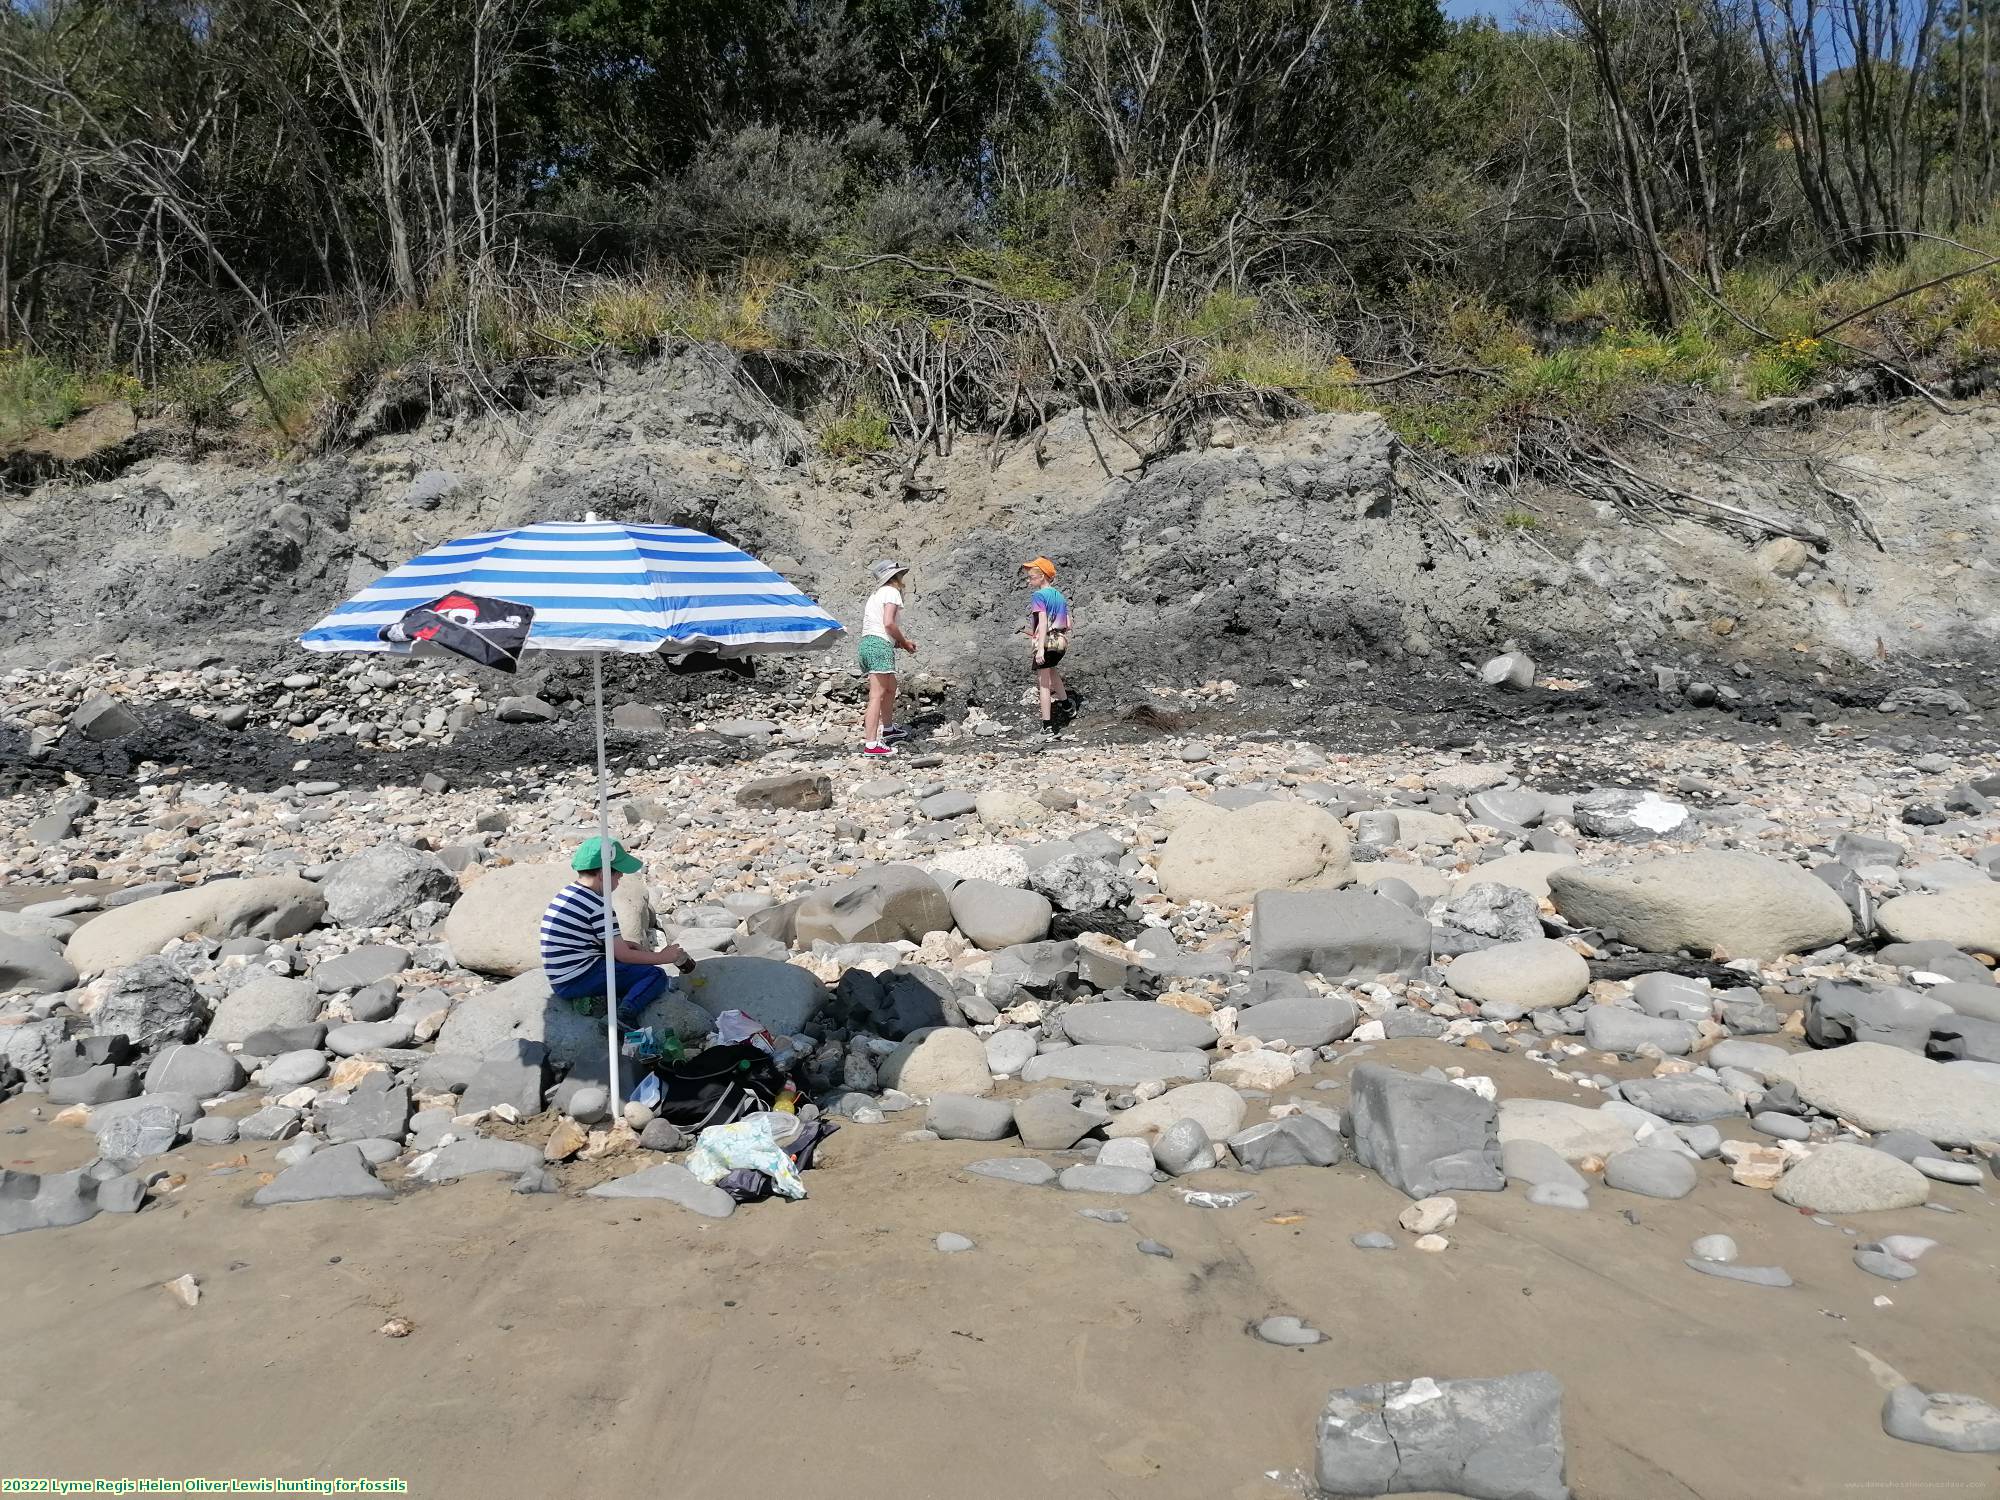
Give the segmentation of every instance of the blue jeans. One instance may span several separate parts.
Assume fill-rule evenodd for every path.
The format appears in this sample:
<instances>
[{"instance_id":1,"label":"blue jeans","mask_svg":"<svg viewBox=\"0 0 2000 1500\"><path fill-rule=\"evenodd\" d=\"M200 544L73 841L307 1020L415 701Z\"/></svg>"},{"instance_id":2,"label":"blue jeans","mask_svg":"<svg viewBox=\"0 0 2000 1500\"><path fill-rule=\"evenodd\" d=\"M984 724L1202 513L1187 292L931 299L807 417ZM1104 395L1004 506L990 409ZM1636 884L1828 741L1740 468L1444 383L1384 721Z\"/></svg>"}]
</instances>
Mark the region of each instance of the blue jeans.
<instances>
[{"instance_id":1,"label":"blue jeans","mask_svg":"<svg viewBox=\"0 0 2000 1500\"><path fill-rule=\"evenodd\" d=\"M658 966L615 963L614 968L620 1022L629 1024L635 1021L648 1005L666 993L671 986L666 971ZM602 1002L606 989L604 960L599 960L586 973L552 988L554 996L570 1003L572 1008L581 1014L593 1016L602 1014Z\"/></svg>"}]
</instances>

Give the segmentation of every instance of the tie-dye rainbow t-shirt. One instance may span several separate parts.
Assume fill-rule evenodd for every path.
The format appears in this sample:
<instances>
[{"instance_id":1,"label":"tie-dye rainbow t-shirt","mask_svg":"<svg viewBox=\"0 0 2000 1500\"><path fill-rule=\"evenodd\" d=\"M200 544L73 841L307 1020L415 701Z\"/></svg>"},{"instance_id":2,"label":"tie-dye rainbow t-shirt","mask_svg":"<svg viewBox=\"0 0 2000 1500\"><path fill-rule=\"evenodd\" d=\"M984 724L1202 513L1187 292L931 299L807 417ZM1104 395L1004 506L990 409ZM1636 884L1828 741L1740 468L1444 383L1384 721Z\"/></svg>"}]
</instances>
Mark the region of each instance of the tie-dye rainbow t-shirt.
<instances>
[{"instance_id":1,"label":"tie-dye rainbow t-shirt","mask_svg":"<svg viewBox=\"0 0 2000 1500\"><path fill-rule=\"evenodd\" d=\"M1049 630L1067 630L1070 625L1070 612L1067 599L1060 590L1051 585L1038 588L1031 597L1030 617L1032 622L1034 616L1039 613L1047 616Z\"/></svg>"}]
</instances>

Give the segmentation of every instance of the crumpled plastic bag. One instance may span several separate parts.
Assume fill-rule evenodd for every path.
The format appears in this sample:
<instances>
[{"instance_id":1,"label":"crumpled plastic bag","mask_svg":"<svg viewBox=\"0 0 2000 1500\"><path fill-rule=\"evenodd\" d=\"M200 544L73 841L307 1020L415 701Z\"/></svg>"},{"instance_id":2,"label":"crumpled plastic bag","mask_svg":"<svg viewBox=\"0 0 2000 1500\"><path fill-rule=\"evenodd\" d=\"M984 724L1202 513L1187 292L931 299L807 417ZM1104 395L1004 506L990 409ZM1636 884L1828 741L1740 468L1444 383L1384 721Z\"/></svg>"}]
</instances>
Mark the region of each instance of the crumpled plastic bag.
<instances>
[{"instance_id":1,"label":"crumpled plastic bag","mask_svg":"<svg viewBox=\"0 0 2000 1500\"><path fill-rule=\"evenodd\" d=\"M726 1125L713 1126L703 1130L685 1160L686 1169L702 1182L713 1185L730 1172L744 1168L766 1174L778 1195L795 1200L807 1198L807 1191L789 1156L775 1143L769 1121L755 1116Z\"/></svg>"},{"instance_id":2,"label":"crumpled plastic bag","mask_svg":"<svg viewBox=\"0 0 2000 1500\"><path fill-rule=\"evenodd\" d=\"M716 1016L716 1030L714 1034L721 1044L752 1043L768 1054L775 1054L779 1044L764 1025L740 1009L727 1009Z\"/></svg>"}]
</instances>

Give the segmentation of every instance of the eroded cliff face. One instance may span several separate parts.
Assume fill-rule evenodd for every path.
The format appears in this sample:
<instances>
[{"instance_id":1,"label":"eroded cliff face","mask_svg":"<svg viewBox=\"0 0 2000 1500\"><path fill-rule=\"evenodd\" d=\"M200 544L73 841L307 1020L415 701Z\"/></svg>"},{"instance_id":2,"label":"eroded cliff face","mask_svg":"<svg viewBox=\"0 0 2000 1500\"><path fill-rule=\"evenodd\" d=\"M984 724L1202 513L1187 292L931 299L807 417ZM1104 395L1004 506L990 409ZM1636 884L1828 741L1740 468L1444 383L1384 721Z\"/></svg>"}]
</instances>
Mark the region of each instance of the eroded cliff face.
<instances>
[{"instance_id":1,"label":"eroded cliff face","mask_svg":"<svg viewBox=\"0 0 2000 1500\"><path fill-rule=\"evenodd\" d=\"M465 410L363 442L348 453L279 469L154 455L99 481L51 480L0 510L6 588L0 662L31 665L108 650L132 659L275 658L331 603L417 551L466 530L586 514L695 524L767 557L840 614L857 618L871 559L892 555L915 566L913 606L928 669L976 683L1018 671L1021 559L1055 556L1078 610L1077 656L1136 690L1228 678L1251 688L1323 692L1352 662L1457 674L1460 662L1518 643L1552 661L1718 674L1738 663L1798 675L1984 663L2000 653L2000 408L1947 416L1917 405L1841 413L1789 441L1829 486L1855 498L1882 541L1879 548L1830 503L1803 463L1715 445L1698 461L1661 452L1634 456L1691 492L1822 535L1823 547L1669 516L1642 517L1557 490L1522 485L1481 502L1415 488L1387 427L1374 415L1321 416L1255 432L1217 430L1205 446L1141 466L1136 450L1099 421L1071 412L1031 444L968 439L917 467L836 463L816 456L807 434L726 362L699 351L585 377L520 412Z\"/></svg>"}]
</instances>

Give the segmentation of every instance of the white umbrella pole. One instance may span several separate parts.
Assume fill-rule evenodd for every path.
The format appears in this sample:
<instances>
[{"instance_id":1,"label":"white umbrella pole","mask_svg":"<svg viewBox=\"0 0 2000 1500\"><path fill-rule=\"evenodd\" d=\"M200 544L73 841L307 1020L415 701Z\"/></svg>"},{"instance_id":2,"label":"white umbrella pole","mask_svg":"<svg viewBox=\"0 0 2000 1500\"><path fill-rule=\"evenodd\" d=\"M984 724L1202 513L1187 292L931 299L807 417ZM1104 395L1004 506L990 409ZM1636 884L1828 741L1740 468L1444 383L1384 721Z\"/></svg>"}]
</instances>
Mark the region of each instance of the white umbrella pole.
<instances>
[{"instance_id":1,"label":"white umbrella pole","mask_svg":"<svg viewBox=\"0 0 2000 1500\"><path fill-rule=\"evenodd\" d=\"M614 942L615 924L612 897L613 871L610 864L611 837L609 824L605 718L601 652L592 652L595 712L600 870L604 899L603 929L607 1017L608 1083L613 1128L623 1118L619 1071L621 1038L619 1026Z\"/></svg>"}]
</instances>

